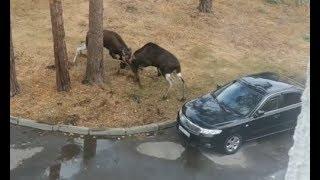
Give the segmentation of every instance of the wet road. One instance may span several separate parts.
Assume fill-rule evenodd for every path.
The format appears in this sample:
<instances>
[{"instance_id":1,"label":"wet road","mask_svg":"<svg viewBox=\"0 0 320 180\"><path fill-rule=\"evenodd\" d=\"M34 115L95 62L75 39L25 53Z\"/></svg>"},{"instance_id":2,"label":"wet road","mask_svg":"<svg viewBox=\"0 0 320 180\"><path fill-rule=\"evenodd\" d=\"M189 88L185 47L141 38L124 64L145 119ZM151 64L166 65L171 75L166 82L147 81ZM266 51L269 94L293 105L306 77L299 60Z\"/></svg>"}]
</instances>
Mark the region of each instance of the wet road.
<instances>
[{"instance_id":1,"label":"wet road","mask_svg":"<svg viewBox=\"0 0 320 180\"><path fill-rule=\"evenodd\" d=\"M260 180L284 179L284 175L288 161L288 157L287 153L293 142L291 135L288 133L281 134L261 140L251 142L244 145L239 152L233 155L224 156L209 149L190 146L185 144L174 128L168 129L153 135L146 136L130 137L118 139L97 139L88 136L84 137L78 137L66 135L59 133L47 132L11 125L10 140L10 179L15 180L29 180L58 179L85 180L89 179L94 180L110 179L139 180L143 179L164 180L178 179L189 180L205 179L212 180Z\"/></svg>"}]
</instances>

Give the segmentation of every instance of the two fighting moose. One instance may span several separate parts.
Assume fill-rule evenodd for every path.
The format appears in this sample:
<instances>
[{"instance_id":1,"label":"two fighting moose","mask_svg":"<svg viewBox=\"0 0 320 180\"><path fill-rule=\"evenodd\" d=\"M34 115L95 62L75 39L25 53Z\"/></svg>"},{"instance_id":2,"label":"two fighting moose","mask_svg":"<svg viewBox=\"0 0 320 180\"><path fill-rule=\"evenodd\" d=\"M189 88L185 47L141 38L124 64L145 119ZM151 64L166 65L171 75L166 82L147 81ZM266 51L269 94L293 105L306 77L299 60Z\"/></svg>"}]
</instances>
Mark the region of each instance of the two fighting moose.
<instances>
[{"instance_id":1,"label":"two fighting moose","mask_svg":"<svg viewBox=\"0 0 320 180\"><path fill-rule=\"evenodd\" d=\"M129 66L133 73L136 81L141 88L141 83L138 72L145 67L152 66L156 67L158 72L158 76L163 76L167 81L169 86L162 98L166 99L171 88L173 84L173 76L177 76L182 83L182 96L181 100L185 100L185 82L181 74L181 67L179 62L177 58L171 53L165 49L154 43L150 42L146 44L142 47L133 53L132 52L131 48L129 48L123 40L120 35L115 32L108 30L103 30L103 47L109 50L109 54L112 58L120 61L120 69L118 70L123 69L127 66ZM81 44L76 50L76 54L73 60L74 64L79 55L84 53L88 44L88 34L86 37L86 42Z\"/></svg>"}]
</instances>

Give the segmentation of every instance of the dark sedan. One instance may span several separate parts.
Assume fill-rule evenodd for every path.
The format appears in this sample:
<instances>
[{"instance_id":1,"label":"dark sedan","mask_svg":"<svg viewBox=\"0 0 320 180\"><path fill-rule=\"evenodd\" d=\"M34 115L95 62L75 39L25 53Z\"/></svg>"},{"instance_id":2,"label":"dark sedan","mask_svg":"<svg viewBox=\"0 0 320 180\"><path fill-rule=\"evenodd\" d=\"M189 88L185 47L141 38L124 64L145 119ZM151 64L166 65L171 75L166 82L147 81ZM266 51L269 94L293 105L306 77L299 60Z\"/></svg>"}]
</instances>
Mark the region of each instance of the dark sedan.
<instances>
[{"instance_id":1,"label":"dark sedan","mask_svg":"<svg viewBox=\"0 0 320 180\"><path fill-rule=\"evenodd\" d=\"M239 149L243 142L290 130L295 129L297 118L301 110L301 102L300 98L302 94L303 88L276 80L262 77L252 76L246 76L227 84L219 88L215 91L188 102L184 104L178 114L177 121L177 125L178 131L189 140L193 140L214 148L228 154L233 154Z\"/></svg>"}]
</instances>

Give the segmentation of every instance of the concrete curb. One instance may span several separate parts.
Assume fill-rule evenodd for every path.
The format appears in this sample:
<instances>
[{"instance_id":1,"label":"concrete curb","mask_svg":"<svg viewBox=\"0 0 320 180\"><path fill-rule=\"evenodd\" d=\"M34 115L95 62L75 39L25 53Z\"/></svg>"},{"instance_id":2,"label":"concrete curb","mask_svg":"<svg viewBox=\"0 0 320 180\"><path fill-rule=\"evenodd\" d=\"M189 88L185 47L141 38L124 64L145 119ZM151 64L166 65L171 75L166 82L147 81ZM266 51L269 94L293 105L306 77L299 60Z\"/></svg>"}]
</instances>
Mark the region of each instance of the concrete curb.
<instances>
[{"instance_id":1,"label":"concrete curb","mask_svg":"<svg viewBox=\"0 0 320 180\"><path fill-rule=\"evenodd\" d=\"M168 121L157 123L147 124L149 125L138 126L127 128L93 128L83 127L68 125L51 125L43 123L40 123L33 120L10 116L10 123L13 124L42 130L51 131L57 131L75 134L84 135L105 136L121 136L137 134L141 133L154 132L175 126L176 125L176 121Z\"/></svg>"}]
</instances>

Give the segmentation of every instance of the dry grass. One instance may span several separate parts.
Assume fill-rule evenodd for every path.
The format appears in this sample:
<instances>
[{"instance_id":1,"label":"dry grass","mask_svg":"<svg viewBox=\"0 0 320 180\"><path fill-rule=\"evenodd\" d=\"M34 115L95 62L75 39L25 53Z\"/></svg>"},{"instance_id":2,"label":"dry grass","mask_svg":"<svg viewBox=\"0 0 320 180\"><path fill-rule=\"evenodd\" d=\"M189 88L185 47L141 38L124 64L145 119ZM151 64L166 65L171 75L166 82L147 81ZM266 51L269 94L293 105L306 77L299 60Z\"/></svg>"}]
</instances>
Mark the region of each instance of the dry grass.
<instances>
[{"instance_id":1,"label":"dry grass","mask_svg":"<svg viewBox=\"0 0 320 180\"><path fill-rule=\"evenodd\" d=\"M309 43L307 38L309 33L309 12L305 6L299 7L283 4L273 5L260 0L243 1L229 0L214 1L214 14L199 14L196 8L198 1L194 0L175 1L171 0L124 0L120 1L104 0L104 26L119 33L127 43L135 50L150 41L155 42L167 49L177 56L181 63L182 71L188 86L188 99L194 98L215 88L217 83L224 83L241 75L262 71L273 71L280 72L303 80L309 54ZM179 87L175 86L168 100L163 102L160 98L167 85L163 78L157 78L155 68L148 68L143 72L142 81L144 88L140 90L132 81L130 71L125 71L120 75L115 75L119 64L106 55L105 64L108 78L110 82L105 90L80 84L85 72L86 58L79 58L77 64L69 70L73 89L67 93L58 93L55 89L55 71L45 68L54 63L50 17L48 1L42 0L11 0L13 23L13 40L16 56L16 64L18 79L23 93L11 99L11 114L51 123L62 123L74 119L78 125L93 127L105 126L110 127L126 127L151 123L175 118L177 110L183 104L177 100L180 96ZM66 41L69 59L73 58L76 47L83 38L88 27L88 0L63 0ZM141 103L136 103L133 99L134 95L141 97Z\"/></svg>"}]
</instances>

